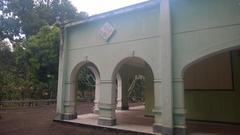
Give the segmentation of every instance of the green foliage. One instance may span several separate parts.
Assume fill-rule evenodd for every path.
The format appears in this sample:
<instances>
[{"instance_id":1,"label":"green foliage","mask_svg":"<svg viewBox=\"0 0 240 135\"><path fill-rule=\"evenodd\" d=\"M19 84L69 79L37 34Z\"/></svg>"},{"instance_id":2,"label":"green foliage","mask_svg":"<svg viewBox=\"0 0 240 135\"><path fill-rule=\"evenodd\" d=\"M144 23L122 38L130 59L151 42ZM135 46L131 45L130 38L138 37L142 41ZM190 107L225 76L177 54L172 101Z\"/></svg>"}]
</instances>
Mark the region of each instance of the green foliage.
<instances>
[{"instance_id":1,"label":"green foliage","mask_svg":"<svg viewBox=\"0 0 240 135\"><path fill-rule=\"evenodd\" d=\"M60 22L64 22L77 19L81 19L82 17L86 17L86 14L77 13L75 9L68 0L62 0L61 4L59 0L1 0L0 3L0 100L34 99L47 98L56 98L58 67L59 34L59 28L55 26L57 16ZM2 42L6 38L10 40L14 49L10 49L9 44ZM80 87L83 87L82 83Z\"/></svg>"},{"instance_id":2,"label":"green foliage","mask_svg":"<svg viewBox=\"0 0 240 135\"><path fill-rule=\"evenodd\" d=\"M23 44L22 48L18 49L15 53L18 54L16 59L17 59L17 66L22 68L18 70L22 72L22 74L24 79L29 81L33 85L30 87L34 87L34 89L43 90L49 93L49 89L51 86L52 90L56 90L57 88L56 83L57 85L58 65L58 56L59 34L59 30L58 28L54 26L54 27L45 26L40 29L40 31L36 35L29 37L29 39ZM41 94L41 92L37 92L36 94ZM42 95L38 95L39 98Z\"/></svg>"},{"instance_id":3,"label":"green foliage","mask_svg":"<svg viewBox=\"0 0 240 135\"><path fill-rule=\"evenodd\" d=\"M59 29L56 27L52 27L46 26L42 28L41 28L39 33L36 35L30 37L25 44L25 53L24 55L28 57L27 62L28 62L30 71L41 81L47 80L47 75L50 75L56 77L58 69L58 55L59 35Z\"/></svg>"},{"instance_id":4,"label":"green foliage","mask_svg":"<svg viewBox=\"0 0 240 135\"><path fill-rule=\"evenodd\" d=\"M0 3L0 39L1 41L6 38L11 39L9 40L13 40L14 36L19 36L19 33L21 33L19 27L20 29L20 23L18 22L20 22L19 18L16 17L11 14L11 12L7 12L8 10L7 5L9 2L9 0L1 0Z\"/></svg>"},{"instance_id":5,"label":"green foliage","mask_svg":"<svg viewBox=\"0 0 240 135\"><path fill-rule=\"evenodd\" d=\"M129 88L128 89L128 95L129 101L133 102L144 101L144 83L145 79L143 78L146 78L142 75L135 75L135 77L130 79L131 84Z\"/></svg>"},{"instance_id":6,"label":"green foliage","mask_svg":"<svg viewBox=\"0 0 240 135\"><path fill-rule=\"evenodd\" d=\"M20 93L18 89L18 81L20 80L16 80L15 72L16 70L15 59L14 55L11 51L7 43L3 42L0 42L0 79L0 100L3 99L17 99L21 96L19 96Z\"/></svg>"},{"instance_id":7,"label":"green foliage","mask_svg":"<svg viewBox=\"0 0 240 135\"><path fill-rule=\"evenodd\" d=\"M79 72L78 79L78 88L82 90L92 89L95 88L95 78L93 74L90 69L86 67L82 67Z\"/></svg>"},{"instance_id":8,"label":"green foliage","mask_svg":"<svg viewBox=\"0 0 240 135\"><path fill-rule=\"evenodd\" d=\"M26 37L30 37L32 35L36 34L40 29L42 27L46 25L51 25L55 24L57 16L58 17L59 17L61 22L62 21L67 21L76 19L80 19L82 18L82 14L77 13L77 11L75 7L68 1L70 0L62 0L61 4L59 0L2 0L0 3L0 12L2 12L2 14L0 14L0 31L1 31L0 35L1 39L8 38L12 40L15 40L14 36L20 36L20 33L26 35Z\"/></svg>"},{"instance_id":9,"label":"green foliage","mask_svg":"<svg viewBox=\"0 0 240 135\"><path fill-rule=\"evenodd\" d=\"M95 77L93 73L92 73L90 69L85 66L83 67L79 70L77 81L78 81L77 86L78 84L78 91L77 95L81 98L87 98L87 94L86 96L85 93L90 92L90 93L94 91L95 89Z\"/></svg>"},{"instance_id":10,"label":"green foliage","mask_svg":"<svg viewBox=\"0 0 240 135\"><path fill-rule=\"evenodd\" d=\"M33 99L46 98L54 98L56 95L57 84L58 64L59 28L55 26L51 27L47 26L43 26L37 34L29 37L25 42L18 44L13 52L5 45L1 45L0 65L0 98L9 100L16 99L24 99L29 98Z\"/></svg>"}]
</instances>

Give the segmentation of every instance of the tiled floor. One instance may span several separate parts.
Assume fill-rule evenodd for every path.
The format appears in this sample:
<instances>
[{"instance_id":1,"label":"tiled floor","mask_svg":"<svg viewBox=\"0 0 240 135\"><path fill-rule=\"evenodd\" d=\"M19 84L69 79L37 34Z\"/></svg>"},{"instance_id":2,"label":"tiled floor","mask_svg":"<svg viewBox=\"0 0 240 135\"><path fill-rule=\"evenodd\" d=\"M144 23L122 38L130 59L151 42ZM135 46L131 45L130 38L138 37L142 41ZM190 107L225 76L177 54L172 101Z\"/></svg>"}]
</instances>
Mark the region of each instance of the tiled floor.
<instances>
[{"instance_id":1,"label":"tiled floor","mask_svg":"<svg viewBox=\"0 0 240 135\"><path fill-rule=\"evenodd\" d=\"M74 123L78 123L81 125L89 125L93 126L109 128L114 129L122 130L126 131L130 131L142 133L146 133L153 134L152 129L153 121L154 121L152 117L144 117L144 106L137 106L133 107L129 107L131 108L127 111L117 110L116 112L117 116L117 125L113 126L103 126L97 125L97 123L98 115L91 113L89 114L79 115L77 119L65 121L66 122Z\"/></svg>"},{"instance_id":2,"label":"tiled floor","mask_svg":"<svg viewBox=\"0 0 240 135\"><path fill-rule=\"evenodd\" d=\"M66 122L73 123L81 125L86 125L96 127L101 127L111 129L125 131L130 131L142 133L154 134L152 131L152 126L154 121L153 117L144 117L144 107L143 105L141 106L136 106L130 107L130 109L126 111L118 110L116 111L117 119L117 125L113 126L101 126L97 124L98 115L91 113L87 114L79 115L77 119L65 121ZM187 131L188 135L240 135L240 125L226 124L215 123L203 122L191 121L187 121Z\"/></svg>"}]
</instances>

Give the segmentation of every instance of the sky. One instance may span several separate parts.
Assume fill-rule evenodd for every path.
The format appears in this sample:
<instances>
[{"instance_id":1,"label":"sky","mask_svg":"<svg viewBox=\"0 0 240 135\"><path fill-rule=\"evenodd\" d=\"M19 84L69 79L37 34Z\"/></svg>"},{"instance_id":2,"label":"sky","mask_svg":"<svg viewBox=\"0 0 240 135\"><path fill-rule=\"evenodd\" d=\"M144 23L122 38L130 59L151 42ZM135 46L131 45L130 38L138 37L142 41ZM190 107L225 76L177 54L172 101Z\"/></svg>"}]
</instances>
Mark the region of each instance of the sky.
<instances>
[{"instance_id":1,"label":"sky","mask_svg":"<svg viewBox=\"0 0 240 135\"><path fill-rule=\"evenodd\" d=\"M81 11L87 12L90 16L93 15L109 11L123 7L130 5L131 5L142 2L147 1L148 0L70 0L74 6L78 9L79 13Z\"/></svg>"}]
</instances>

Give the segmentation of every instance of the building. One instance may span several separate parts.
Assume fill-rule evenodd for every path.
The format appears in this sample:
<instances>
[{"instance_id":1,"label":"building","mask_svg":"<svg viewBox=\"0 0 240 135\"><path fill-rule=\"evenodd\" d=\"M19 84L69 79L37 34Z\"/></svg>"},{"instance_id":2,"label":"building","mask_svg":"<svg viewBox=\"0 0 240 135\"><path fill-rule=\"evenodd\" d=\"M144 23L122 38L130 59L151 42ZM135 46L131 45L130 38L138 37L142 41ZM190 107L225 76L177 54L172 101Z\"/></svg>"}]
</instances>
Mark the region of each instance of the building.
<instances>
[{"instance_id":1,"label":"building","mask_svg":"<svg viewBox=\"0 0 240 135\"><path fill-rule=\"evenodd\" d=\"M91 69L94 74L96 79L95 100L95 109L98 114L98 124L111 126L116 124L116 108L128 109L126 84L129 78L137 74L143 75L146 81L144 94L145 100L145 115L149 115L154 116L153 131L168 135L169 134L186 134L186 118L208 121L218 121L236 123L240 122L239 108L240 72L239 50L240 44L240 1L235 0L151 0L146 2L90 17L85 20L66 24L64 28L64 44L60 55L59 78L57 104L58 119L72 119L76 118L75 105L75 84L77 74L82 66L86 66Z\"/></svg>"}]
</instances>

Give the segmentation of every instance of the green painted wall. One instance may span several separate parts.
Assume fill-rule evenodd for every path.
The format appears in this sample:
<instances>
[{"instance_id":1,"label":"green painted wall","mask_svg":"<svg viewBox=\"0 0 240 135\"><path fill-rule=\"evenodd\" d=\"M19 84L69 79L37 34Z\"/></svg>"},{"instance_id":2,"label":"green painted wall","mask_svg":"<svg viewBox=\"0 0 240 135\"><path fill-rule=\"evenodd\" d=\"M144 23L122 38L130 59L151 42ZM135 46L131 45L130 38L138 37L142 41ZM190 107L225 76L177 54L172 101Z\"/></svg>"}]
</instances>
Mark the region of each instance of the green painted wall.
<instances>
[{"instance_id":1,"label":"green painted wall","mask_svg":"<svg viewBox=\"0 0 240 135\"><path fill-rule=\"evenodd\" d=\"M113 73L114 69L119 62L124 59L132 56L132 52L135 51L135 56L145 59L149 64L155 73L159 72L158 66L159 65L155 64L159 55L159 48L158 46L160 42L158 20L159 10L158 5L156 5L150 9L138 10L118 15L115 15L94 21L89 22L78 25L67 27L66 31L67 33L66 42L68 51L66 61L66 65L69 65L66 70L67 74L66 77L69 77L71 72L75 65L82 61L85 61L87 56L89 61L93 62L98 68L101 75L101 80L106 80L110 79ZM99 29L103 26L105 22L109 22L115 29L115 33L108 42L104 41L99 34Z\"/></svg>"},{"instance_id":2,"label":"green painted wall","mask_svg":"<svg viewBox=\"0 0 240 135\"><path fill-rule=\"evenodd\" d=\"M187 112L187 119L201 120L208 121L218 121L223 122L240 123L240 56L238 52L234 51L232 54L232 63L234 82L234 90L224 91L198 90L197 92L196 90L192 91L185 91L185 101Z\"/></svg>"},{"instance_id":3,"label":"green painted wall","mask_svg":"<svg viewBox=\"0 0 240 135\"><path fill-rule=\"evenodd\" d=\"M174 77L178 77L182 76L183 71L185 67L191 63L200 59L208 55L211 55L233 47L240 46L240 11L239 0L172 0L172 18L173 40L173 73Z\"/></svg>"},{"instance_id":4,"label":"green painted wall","mask_svg":"<svg viewBox=\"0 0 240 135\"><path fill-rule=\"evenodd\" d=\"M111 80L112 75L117 64L122 60L128 57L136 56L144 59L151 67L154 74L154 79L159 80L161 71L159 67L161 67L159 58L161 55L159 52L162 41L159 34L161 30L159 23L160 11L158 4L150 9L136 11L113 16L66 28L67 35L65 40L67 47L66 60L65 65L68 65L65 70L65 75L61 78L68 83L73 67L81 62L88 60L94 63L98 68L101 76L101 80ZM240 8L239 4L240 0L171 0L172 33L173 63L173 80L178 81L182 79L182 75L185 67L198 60L206 56L214 54L230 48L240 46ZM240 121L239 115L240 111L232 108L240 108L238 102L237 98L239 94L239 76L235 75L235 91L219 91L218 93L209 91L201 92L186 92L186 100L188 112L188 117L193 116L199 119L214 120L221 118L221 121L227 120L232 122L236 121ZM105 22L109 22L117 30L108 43L106 42L98 35L98 32ZM182 96L178 93L181 88L172 90L178 95L174 97L176 101L181 101ZM240 64L234 60L234 69L240 69ZM103 91L102 95L111 96L108 92ZM234 70L234 74L240 74L238 70ZM163 99L159 97L156 100L157 103ZM148 103L153 106L153 99ZM152 108L147 109L151 114ZM177 105L175 110L179 109ZM166 111L164 107L164 116ZM226 111L229 115L224 114ZM163 93L164 98L167 98ZM177 104L175 101L174 107Z\"/></svg>"},{"instance_id":5,"label":"green painted wall","mask_svg":"<svg viewBox=\"0 0 240 135\"><path fill-rule=\"evenodd\" d=\"M200 60L215 54L230 50L233 48L240 47L240 8L239 4L240 0L171 0L171 8L173 40L173 78L182 78L185 70L189 66ZM240 75L239 71L240 67L239 56L234 55L233 59L234 77L234 91L185 91L185 101L187 112L187 118L192 119L215 121L234 122L240 123Z\"/></svg>"}]
</instances>

